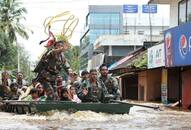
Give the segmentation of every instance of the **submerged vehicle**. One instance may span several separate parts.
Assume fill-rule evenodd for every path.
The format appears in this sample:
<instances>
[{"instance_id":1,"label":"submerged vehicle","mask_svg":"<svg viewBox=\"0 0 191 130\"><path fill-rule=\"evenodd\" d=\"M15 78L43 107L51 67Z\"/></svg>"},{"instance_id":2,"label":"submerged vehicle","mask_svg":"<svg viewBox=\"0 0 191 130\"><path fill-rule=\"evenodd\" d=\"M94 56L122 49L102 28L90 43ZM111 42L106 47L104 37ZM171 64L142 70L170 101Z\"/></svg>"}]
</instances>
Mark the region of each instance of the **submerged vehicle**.
<instances>
[{"instance_id":1,"label":"submerged vehicle","mask_svg":"<svg viewBox=\"0 0 191 130\"><path fill-rule=\"evenodd\" d=\"M131 107L133 107L133 104L127 103L120 103L116 102L108 103L96 103L92 102L84 103L79 103L68 101L39 101L41 102L33 101L16 101L11 100L7 101L3 101L3 105L2 110L6 112L8 112L20 114L32 113L45 112L53 110L65 110L73 112L78 111L86 111L88 110L96 112L100 112L116 114L128 114L130 110Z\"/></svg>"}]
</instances>

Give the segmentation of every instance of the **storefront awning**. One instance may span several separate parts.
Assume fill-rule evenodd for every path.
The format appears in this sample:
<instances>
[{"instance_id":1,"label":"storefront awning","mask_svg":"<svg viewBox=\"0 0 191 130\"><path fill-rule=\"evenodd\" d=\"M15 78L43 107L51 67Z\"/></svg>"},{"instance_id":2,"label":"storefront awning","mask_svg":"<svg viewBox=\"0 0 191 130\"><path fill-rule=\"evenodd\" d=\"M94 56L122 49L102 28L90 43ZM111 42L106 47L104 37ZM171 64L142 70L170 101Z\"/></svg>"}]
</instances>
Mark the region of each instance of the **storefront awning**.
<instances>
[{"instance_id":1,"label":"storefront awning","mask_svg":"<svg viewBox=\"0 0 191 130\"><path fill-rule=\"evenodd\" d=\"M110 70L110 72L114 74L115 75L120 75L125 73L136 72L141 71L147 69L147 50L146 50L139 52L140 53L134 55L130 58L121 64L117 66Z\"/></svg>"},{"instance_id":2,"label":"storefront awning","mask_svg":"<svg viewBox=\"0 0 191 130\"><path fill-rule=\"evenodd\" d=\"M146 53L145 49L146 50L143 46L143 48L141 48L133 52L120 60L115 63L109 67L109 69L110 71L118 69L127 68L131 68L131 66L140 67L139 62L142 62L142 60L147 60L147 57L141 57L144 56L148 56L144 53ZM147 64L147 61L146 62Z\"/></svg>"},{"instance_id":3,"label":"storefront awning","mask_svg":"<svg viewBox=\"0 0 191 130\"><path fill-rule=\"evenodd\" d=\"M140 52L145 50L145 48L143 47L138 49L137 50L130 53L126 56L121 59L110 66L109 67L109 68L107 69L112 70L119 66L130 59L134 56L138 54Z\"/></svg>"}]
</instances>

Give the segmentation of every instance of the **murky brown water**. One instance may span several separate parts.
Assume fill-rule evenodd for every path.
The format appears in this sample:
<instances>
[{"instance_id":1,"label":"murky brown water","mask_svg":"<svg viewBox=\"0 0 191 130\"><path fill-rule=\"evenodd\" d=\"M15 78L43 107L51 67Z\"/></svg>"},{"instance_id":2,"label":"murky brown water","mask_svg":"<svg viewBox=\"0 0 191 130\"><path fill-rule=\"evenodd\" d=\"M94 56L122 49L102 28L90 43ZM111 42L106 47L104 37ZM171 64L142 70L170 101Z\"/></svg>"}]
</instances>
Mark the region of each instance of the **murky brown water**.
<instances>
[{"instance_id":1,"label":"murky brown water","mask_svg":"<svg viewBox=\"0 0 191 130\"><path fill-rule=\"evenodd\" d=\"M164 109L161 111L146 108L138 107L132 107L129 115L127 114L120 115L114 114L97 113L89 111L81 111L74 113L70 114L64 111L63 112L53 111L45 114L31 115L16 115L8 113L0 112L0 129L9 130L23 130L27 129L34 130L60 130L64 129L69 130L191 130L191 112L173 111L174 110Z\"/></svg>"}]
</instances>

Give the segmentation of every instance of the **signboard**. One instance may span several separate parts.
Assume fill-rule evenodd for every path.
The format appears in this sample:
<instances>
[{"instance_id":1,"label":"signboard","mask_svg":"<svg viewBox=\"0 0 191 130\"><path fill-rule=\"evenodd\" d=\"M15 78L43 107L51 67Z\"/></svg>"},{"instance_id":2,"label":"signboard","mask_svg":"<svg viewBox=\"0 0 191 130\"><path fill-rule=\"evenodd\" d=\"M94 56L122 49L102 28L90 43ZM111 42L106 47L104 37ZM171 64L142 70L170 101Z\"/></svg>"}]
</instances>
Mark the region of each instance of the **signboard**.
<instances>
[{"instance_id":1,"label":"signboard","mask_svg":"<svg viewBox=\"0 0 191 130\"><path fill-rule=\"evenodd\" d=\"M186 66L191 65L191 31L191 23L188 23L181 25L174 28L168 29L170 30L165 31L164 37L165 45L165 58L166 66L169 67L182 66Z\"/></svg>"},{"instance_id":2,"label":"signboard","mask_svg":"<svg viewBox=\"0 0 191 130\"><path fill-rule=\"evenodd\" d=\"M142 5L142 13L157 13L157 5Z\"/></svg>"},{"instance_id":3,"label":"signboard","mask_svg":"<svg viewBox=\"0 0 191 130\"><path fill-rule=\"evenodd\" d=\"M138 13L138 5L123 5L123 12L126 13Z\"/></svg>"},{"instance_id":4,"label":"signboard","mask_svg":"<svg viewBox=\"0 0 191 130\"><path fill-rule=\"evenodd\" d=\"M165 55L164 48L164 44L161 44L154 46L148 49L148 56L147 54L148 58L148 68L155 68L165 66Z\"/></svg>"}]
</instances>

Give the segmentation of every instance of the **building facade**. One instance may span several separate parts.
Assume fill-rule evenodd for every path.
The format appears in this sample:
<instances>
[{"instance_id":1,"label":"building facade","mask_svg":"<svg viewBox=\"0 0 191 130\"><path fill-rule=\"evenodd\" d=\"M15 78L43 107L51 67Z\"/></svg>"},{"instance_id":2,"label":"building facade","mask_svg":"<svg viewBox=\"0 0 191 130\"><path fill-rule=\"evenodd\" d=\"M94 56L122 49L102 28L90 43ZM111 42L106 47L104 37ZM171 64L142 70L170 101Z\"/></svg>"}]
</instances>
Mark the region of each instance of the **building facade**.
<instances>
[{"instance_id":1,"label":"building facade","mask_svg":"<svg viewBox=\"0 0 191 130\"><path fill-rule=\"evenodd\" d=\"M170 27L174 27L178 25L182 24L186 22L191 22L191 0L150 0L149 3L154 4L169 4L170 6Z\"/></svg>"},{"instance_id":2,"label":"building facade","mask_svg":"<svg viewBox=\"0 0 191 130\"><path fill-rule=\"evenodd\" d=\"M96 54L101 53L105 54L104 63L109 66L111 65L121 58L127 55L131 52L143 46L147 47L151 46L160 41L163 40L163 31L169 28L169 17L168 12L169 10L163 16L163 8L170 9L167 7L169 6L155 5L155 9L149 15L148 10L146 10L147 5L124 5L123 8L123 35L103 35L98 38L97 39L94 43L94 57L96 57ZM90 60L91 61L89 66L88 67L97 68L99 67L94 64L95 63L94 59L98 59L99 58L95 58ZM92 65L90 64L93 63Z\"/></svg>"},{"instance_id":3,"label":"building facade","mask_svg":"<svg viewBox=\"0 0 191 130\"><path fill-rule=\"evenodd\" d=\"M81 70L89 68L90 70L93 66L91 64L96 62L91 60L93 56L96 60L95 56L100 53L104 53L106 57L113 60L104 59L109 65L113 63L120 58L127 55L129 52L134 51L138 48L148 43L155 43L163 40L163 31L169 28L169 17L168 12L163 15L163 5L156 5L156 11L148 14L148 10L143 9L148 5L131 5L109 6L97 6L99 5L93 6L89 6L89 12L86 18L86 30L80 41L81 53ZM131 11L131 6L136 6L137 8L136 12ZM108 44L103 44L103 42Z\"/></svg>"},{"instance_id":4,"label":"building facade","mask_svg":"<svg viewBox=\"0 0 191 130\"><path fill-rule=\"evenodd\" d=\"M190 109L191 107L191 79L190 81L191 73L191 62L190 58L191 54L190 48L191 42L191 31L190 33L191 27L191 0L150 0L149 3L165 4L169 4L170 6L170 22L171 28L165 31L164 37L165 47L165 60L167 71L167 82L168 80L167 87L167 98L172 97L173 92L175 94L174 97L182 104L183 108ZM170 86L169 83L174 83L174 85ZM169 74L171 73L170 72L174 74L170 75Z\"/></svg>"},{"instance_id":5,"label":"building facade","mask_svg":"<svg viewBox=\"0 0 191 130\"><path fill-rule=\"evenodd\" d=\"M88 65L88 60L92 58L93 54L93 45L96 39L101 35L106 34L117 35L123 33L123 14L122 5L90 5L89 8L88 13L86 17L86 28L80 40L80 45L81 53L80 57L81 57L80 69L83 70L83 69L87 69Z\"/></svg>"}]
</instances>

